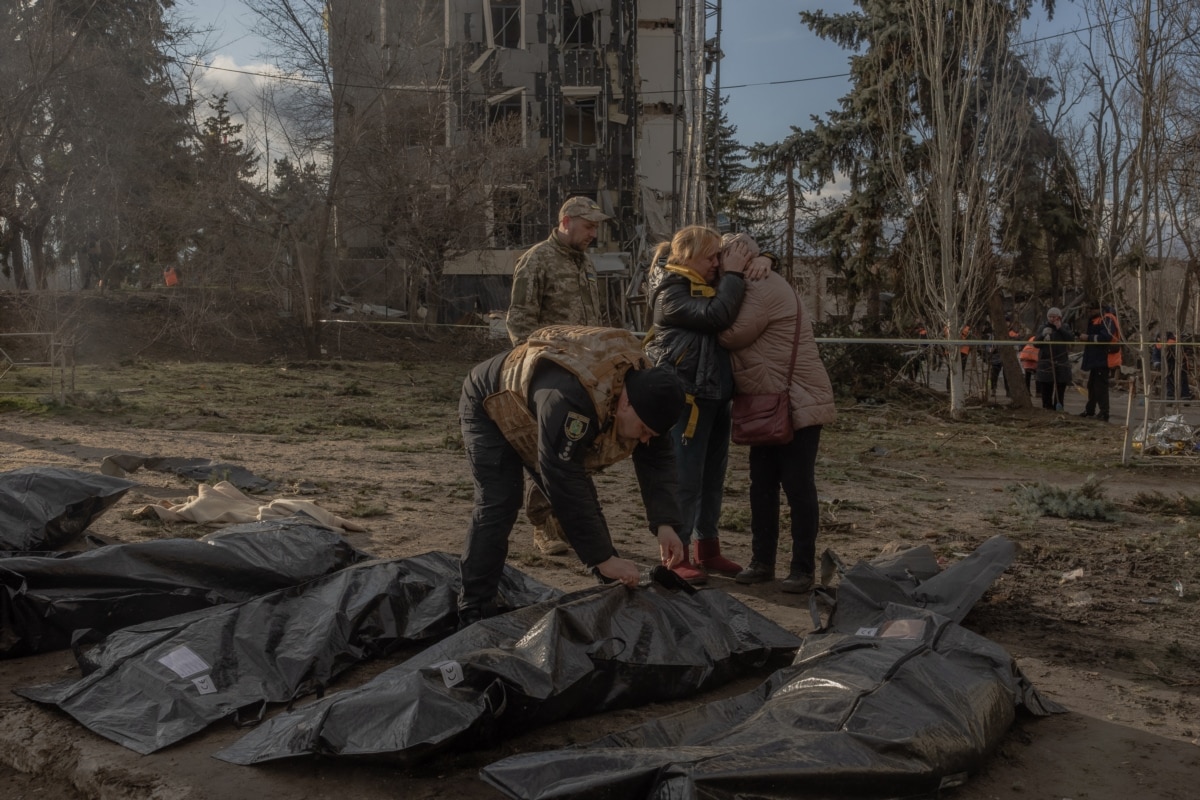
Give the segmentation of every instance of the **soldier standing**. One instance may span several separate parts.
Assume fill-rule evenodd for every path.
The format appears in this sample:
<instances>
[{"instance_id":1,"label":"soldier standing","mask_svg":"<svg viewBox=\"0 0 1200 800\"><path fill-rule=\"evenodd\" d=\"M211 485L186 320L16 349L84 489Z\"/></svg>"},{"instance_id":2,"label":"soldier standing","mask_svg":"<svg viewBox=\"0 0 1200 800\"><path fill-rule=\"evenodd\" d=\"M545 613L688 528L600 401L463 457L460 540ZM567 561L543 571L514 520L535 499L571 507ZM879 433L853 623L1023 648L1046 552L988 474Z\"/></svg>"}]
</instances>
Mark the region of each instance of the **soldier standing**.
<instances>
[{"instance_id":1,"label":"soldier standing","mask_svg":"<svg viewBox=\"0 0 1200 800\"><path fill-rule=\"evenodd\" d=\"M521 256L515 267L507 325L508 334L514 346L523 343L532 331L547 325L601 326L600 299L595 269L586 251L596 237L599 224L611 218L590 198L578 196L568 199L561 207L558 216L559 224L546 240L534 246ZM545 555L561 555L567 552L568 544L560 525L552 514L549 503L534 482L529 482L525 498L526 515L534 526L534 544Z\"/></svg>"}]
</instances>

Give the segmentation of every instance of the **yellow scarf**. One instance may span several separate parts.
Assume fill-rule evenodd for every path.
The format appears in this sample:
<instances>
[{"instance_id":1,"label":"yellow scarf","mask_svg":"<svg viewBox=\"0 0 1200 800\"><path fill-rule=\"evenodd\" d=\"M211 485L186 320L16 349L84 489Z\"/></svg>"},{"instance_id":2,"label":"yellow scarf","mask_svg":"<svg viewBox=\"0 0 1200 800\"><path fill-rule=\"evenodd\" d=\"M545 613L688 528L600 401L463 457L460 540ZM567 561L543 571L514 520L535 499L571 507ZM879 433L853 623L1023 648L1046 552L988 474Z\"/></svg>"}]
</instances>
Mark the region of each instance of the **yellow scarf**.
<instances>
[{"instance_id":1,"label":"yellow scarf","mask_svg":"<svg viewBox=\"0 0 1200 800\"><path fill-rule=\"evenodd\" d=\"M691 297L713 297L716 293L716 289L712 286L701 276L690 268L678 265L666 264L663 269L682 276L688 279L691 284Z\"/></svg>"}]
</instances>

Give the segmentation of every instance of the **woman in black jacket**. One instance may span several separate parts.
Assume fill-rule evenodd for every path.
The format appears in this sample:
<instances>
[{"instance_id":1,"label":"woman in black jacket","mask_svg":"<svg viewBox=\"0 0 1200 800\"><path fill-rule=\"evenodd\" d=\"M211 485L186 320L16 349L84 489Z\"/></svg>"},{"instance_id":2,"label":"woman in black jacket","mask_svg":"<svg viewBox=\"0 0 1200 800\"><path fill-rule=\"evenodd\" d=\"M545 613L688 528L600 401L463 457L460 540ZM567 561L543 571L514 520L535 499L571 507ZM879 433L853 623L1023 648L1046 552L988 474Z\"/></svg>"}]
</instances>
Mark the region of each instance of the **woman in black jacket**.
<instances>
[{"instance_id":1,"label":"woman in black jacket","mask_svg":"<svg viewBox=\"0 0 1200 800\"><path fill-rule=\"evenodd\" d=\"M685 548L685 561L673 569L684 579L697 585L706 582L706 574L698 566L733 577L742 567L721 555L718 531L731 428L730 403L734 390L729 354L718 344L717 334L732 324L740 308L745 289L743 272L751 254L745 243L727 252L722 263L720 234L710 228L693 225L679 230L669 243L658 244L648 278L648 300L653 312L653 329L645 351L656 365L671 368L683 381L689 402L671 432L679 472L680 504L684 518L679 534ZM691 561L690 539L696 538L696 564Z\"/></svg>"},{"instance_id":2,"label":"woman in black jacket","mask_svg":"<svg viewBox=\"0 0 1200 800\"><path fill-rule=\"evenodd\" d=\"M1072 384L1072 371L1069 359L1070 351L1069 343L1075 341L1075 336L1069 327L1064 323L1061 309L1051 308L1047 314L1047 319L1038 336L1038 363L1036 375L1037 386L1042 399L1042 408L1049 410L1063 411L1066 388Z\"/></svg>"}]
</instances>

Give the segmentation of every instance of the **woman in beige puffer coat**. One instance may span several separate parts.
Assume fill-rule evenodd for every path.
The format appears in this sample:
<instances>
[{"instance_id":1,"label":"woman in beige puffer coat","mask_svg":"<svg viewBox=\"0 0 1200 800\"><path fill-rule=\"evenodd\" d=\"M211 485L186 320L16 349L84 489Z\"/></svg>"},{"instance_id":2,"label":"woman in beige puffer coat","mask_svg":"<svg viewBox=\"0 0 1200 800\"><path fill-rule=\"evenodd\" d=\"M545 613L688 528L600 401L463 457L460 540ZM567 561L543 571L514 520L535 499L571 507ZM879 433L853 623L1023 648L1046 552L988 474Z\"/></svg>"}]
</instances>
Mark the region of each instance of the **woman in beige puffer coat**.
<instances>
[{"instance_id":1,"label":"woman in beige puffer coat","mask_svg":"<svg viewBox=\"0 0 1200 800\"><path fill-rule=\"evenodd\" d=\"M751 564L734 578L743 585L774 580L780 521L780 487L784 490L791 512L792 557L788 576L780 585L784 592L803 593L812 589L815 566L815 547L819 524L819 507L815 479L815 465L822 425L833 423L836 413L831 383L818 352L810 319L797 294L783 276L773 271L766 279L748 283L743 303L733 324L718 335L720 344L731 353L736 391L742 394L768 394L782 391L787 381L796 325L800 331L789 389L791 418L796 433L789 444L751 447L749 456L752 551Z\"/></svg>"}]
</instances>

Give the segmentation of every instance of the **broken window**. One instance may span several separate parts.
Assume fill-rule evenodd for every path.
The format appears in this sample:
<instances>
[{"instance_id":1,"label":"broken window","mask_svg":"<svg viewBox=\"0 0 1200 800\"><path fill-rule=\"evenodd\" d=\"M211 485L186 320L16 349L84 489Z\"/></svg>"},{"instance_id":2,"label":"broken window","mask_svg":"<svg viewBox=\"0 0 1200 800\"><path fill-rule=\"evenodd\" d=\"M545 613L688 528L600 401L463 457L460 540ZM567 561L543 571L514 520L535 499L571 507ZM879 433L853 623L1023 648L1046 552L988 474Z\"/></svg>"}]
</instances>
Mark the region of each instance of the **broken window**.
<instances>
[{"instance_id":1,"label":"broken window","mask_svg":"<svg viewBox=\"0 0 1200 800\"><path fill-rule=\"evenodd\" d=\"M496 145L507 147L523 147L526 142L524 91L520 86L488 98L486 106L486 128L490 138Z\"/></svg>"},{"instance_id":2,"label":"broken window","mask_svg":"<svg viewBox=\"0 0 1200 800\"><path fill-rule=\"evenodd\" d=\"M507 48L520 48L522 40L521 7L521 0L485 0L489 8L492 31L491 39L493 46Z\"/></svg>"},{"instance_id":3,"label":"broken window","mask_svg":"<svg viewBox=\"0 0 1200 800\"><path fill-rule=\"evenodd\" d=\"M563 18L563 47L592 47L595 41L596 13L577 14L574 4L568 1L564 3Z\"/></svg>"},{"instance_id":4,"label":"broken window","mask_svg":"<svg viewBox=\"0 0 1200 800\"><path fill-rule=\"evenodd\" d=\"M387 134L392 144L400 146L426 146L430 144L443 142L445 138L447 109L443 96L438 87L426 85L412 85L394 84L389 87L392 91L387 95L385 103Z\"/></svg>"},{"instance_id":5,"label":"broken window","mask_svg":"<svg viewBox=\"0 0 1200 800\"><path fill-rule=\"evenodd\" d=\"M502 126L512 130L521 131L523 119L523 95L522 88L518 87L487 98L487 124L489 129Z\"/></svg>"},{"instance_id":6,"label":"broken window","mask_svg":"<svg viewBox=\"0 0 1200 800\"><path fill-rule=\"evenodd\" d=\"M575 145L590 146L597 142L597 124L598 90L593 87L565 87L580 89L590 92L586 94L564 94L563 103L563 138L566 143Z\"/></svg>"}]
</instances>

